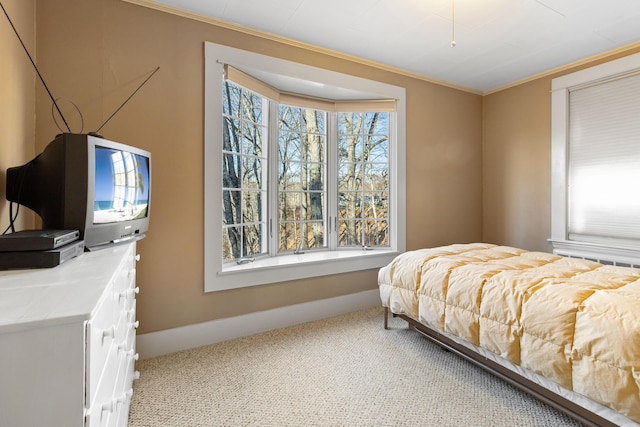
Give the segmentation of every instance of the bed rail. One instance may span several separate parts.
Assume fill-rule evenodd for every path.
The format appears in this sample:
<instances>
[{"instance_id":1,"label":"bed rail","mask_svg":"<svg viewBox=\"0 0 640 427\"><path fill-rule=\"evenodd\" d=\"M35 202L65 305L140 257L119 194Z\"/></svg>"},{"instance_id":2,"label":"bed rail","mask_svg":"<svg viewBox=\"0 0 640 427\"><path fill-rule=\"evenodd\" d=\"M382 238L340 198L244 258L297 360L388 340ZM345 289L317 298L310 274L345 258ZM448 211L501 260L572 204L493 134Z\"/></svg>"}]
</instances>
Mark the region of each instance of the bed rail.
<instances>
[{"instance_id":1,"label":"bed rail","mask_svg":"<svg viewBox=\"0 0 640 427\"><path fill-rule=\"evenodd\" d=\"M588 427L618 427L616 424L551 391L532 381L489 359L483 357L477 353L419 322L405 315L392 313L393 317L399 317L408 323L409 328L416 331L433 342L465 359L475 365L498 377L517 388L574 419ZM388 319L389 311L388 307L384 307L384 328L388 330Z\"/></svg>"}]
</instances>

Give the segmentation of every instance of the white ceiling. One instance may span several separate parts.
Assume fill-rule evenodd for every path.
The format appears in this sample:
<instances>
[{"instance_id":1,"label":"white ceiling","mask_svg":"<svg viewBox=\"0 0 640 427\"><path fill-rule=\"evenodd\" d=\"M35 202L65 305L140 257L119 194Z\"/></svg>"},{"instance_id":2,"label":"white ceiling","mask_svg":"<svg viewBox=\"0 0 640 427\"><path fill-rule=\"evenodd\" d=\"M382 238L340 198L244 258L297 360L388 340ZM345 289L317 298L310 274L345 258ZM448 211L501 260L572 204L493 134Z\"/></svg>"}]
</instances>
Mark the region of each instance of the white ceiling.
<instances>
[{"instance_id":1,"label":"white ceiling","mask_svg":"<svg viewBox=\"0 0 640 427\"><path fill-rule=\"evenodd\" d=\"M348 54L483 93L612 49L640 41L640 0L158 0L164 4L302 42ZM456 47L450 46L455 37Z\"/></svg>"}]
</instances>

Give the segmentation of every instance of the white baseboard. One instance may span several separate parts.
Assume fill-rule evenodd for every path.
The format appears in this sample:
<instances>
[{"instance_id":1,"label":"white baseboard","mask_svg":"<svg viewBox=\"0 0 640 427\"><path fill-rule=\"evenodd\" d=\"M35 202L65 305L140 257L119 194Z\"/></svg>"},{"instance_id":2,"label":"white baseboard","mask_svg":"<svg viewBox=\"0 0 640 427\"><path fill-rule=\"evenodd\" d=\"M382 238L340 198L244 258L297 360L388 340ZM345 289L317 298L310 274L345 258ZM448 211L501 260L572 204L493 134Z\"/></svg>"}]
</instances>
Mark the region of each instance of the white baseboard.
<instances>
[{"instance_id":1,"label":"white baseboard","mask_svg":"<svg viewBox=\"0 0 640 427\"><path fill-rule=\"evenodd\" d=\"M136 339L136 346L141 359L144 359L251 335L267 331L331 317L377 306L381 306L379 291L375 289L333 298L325 299L227 318L221 319L155 332L138 335Z\"/></svg>"}]
</instances>

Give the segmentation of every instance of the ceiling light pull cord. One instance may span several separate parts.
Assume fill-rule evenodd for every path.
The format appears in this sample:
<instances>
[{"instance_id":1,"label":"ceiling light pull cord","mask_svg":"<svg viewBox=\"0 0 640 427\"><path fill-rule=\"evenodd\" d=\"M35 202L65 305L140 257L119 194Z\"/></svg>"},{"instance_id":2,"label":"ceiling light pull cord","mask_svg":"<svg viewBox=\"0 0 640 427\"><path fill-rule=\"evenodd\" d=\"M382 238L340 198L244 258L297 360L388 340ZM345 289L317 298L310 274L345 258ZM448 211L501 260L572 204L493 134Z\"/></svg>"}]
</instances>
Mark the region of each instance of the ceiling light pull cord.
<instances>
[{"instance_id":1,"label":"ceiling light pull cord","mask_svg":"<svg viewBox=\"0 0 640 427\"><path fill-rule=\"evenodd\" d=\"M452 39L451 43L451 47L455 47L456 46L455 35L455 6L454 4L455 0L452 0L452 35L451 39Z\"/></svg>"}]
</instances>

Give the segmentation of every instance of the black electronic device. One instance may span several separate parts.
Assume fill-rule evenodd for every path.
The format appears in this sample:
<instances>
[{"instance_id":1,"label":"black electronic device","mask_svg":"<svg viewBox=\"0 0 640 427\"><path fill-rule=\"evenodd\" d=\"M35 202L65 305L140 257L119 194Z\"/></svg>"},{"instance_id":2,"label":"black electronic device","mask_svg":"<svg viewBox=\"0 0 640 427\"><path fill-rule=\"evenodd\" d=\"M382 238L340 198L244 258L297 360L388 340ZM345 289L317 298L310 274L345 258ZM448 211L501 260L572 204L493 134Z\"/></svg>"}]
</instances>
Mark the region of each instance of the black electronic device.
<instances>
[{"instance_id":1,"label":"black electronic device","mask_svg":"<svg viewBox=\"0 0 640 427\"><path fill-rule=\"evenodd\" d=\"M151 186L151 154L147 151L91 135L65 133L57 136L36 158L21 166L8 168L6 178L6 199L30 208L41 217L44 229L67 229L78 230L88 249L129 239L139 239L148 230Z\"/></svg>"},{"instance_id":2,"label":"black electronic device","mask_svg":"<svg viewBox=\"0 0 640 427\"><path fill-rule=\"evenodd\" d=\"M42 251L22 251L0 252L0 270L22 269L45 268L49 268L57 266L67 261L80 255L84 252L84 242L80 240L59 247L54 249Z\"/></svg>"},{"instance_id":3,"label":"black electronic device","mask_svg":"<svg viewBox=\"0 0 640 427\"><path fill-rule=\"evenodd\" d=\"M79 239L80 235L79 230L24 230L0 236L0 252L38 251L44 251L58 248L75 241Z\"/></svg>"}]
</instances>

